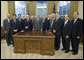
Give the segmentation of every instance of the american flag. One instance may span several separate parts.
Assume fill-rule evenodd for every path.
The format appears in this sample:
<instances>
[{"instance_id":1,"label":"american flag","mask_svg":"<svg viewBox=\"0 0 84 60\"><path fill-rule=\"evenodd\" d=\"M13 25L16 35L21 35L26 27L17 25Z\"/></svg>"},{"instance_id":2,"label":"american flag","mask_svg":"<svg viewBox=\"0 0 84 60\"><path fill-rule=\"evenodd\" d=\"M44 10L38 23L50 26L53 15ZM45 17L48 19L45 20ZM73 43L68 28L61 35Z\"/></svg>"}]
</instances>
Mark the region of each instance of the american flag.
<instances>
[{"instance_id":1,"label":"american flag","mask_svg":"<svg viewBox=\"0 0 84 60\"><path fill-rule=\"evenodd\" d=\"M55 10L55 5L54 3L53 11L54 15L56 13Z\"/></svg>"},{"instance_id":2,"label":"american flag","mask_svg":"<svg viewBox=\"0 0 84 60\"><path fill-rule=\"evenodd\" d=\"M27 5L27 13L29 16L29 5Z\"/></svg>"}]
</instances>

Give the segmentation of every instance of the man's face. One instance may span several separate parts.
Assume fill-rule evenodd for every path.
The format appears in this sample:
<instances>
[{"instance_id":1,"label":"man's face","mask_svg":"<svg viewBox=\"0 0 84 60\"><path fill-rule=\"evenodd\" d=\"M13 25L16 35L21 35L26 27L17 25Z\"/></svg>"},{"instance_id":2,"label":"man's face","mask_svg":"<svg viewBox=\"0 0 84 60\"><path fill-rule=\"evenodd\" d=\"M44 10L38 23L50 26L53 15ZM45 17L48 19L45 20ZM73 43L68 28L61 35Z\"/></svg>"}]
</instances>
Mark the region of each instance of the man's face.
<instances>
[{"instance_id":1,"label":"man's face","mask_svg":"<svg viewBox=\"0 0 84 60\"><path fill-rule=\"evenodd\" d=\"M56 15L52 14L52 18L54 18L54 16Z\"/></svg>"},{"instance_id":2,"label":"man's face","mask_svg":"<svg viewBox=\"0 0 84 60\"><path fill-rule=\"evenodd\" d=\"M22 17L25 18L24 14Z\"/></svg>"},{"instance_id":3,"label":"man's face","mask_svg":"<svg viewBox=\"0 0 84 60\"><path fill-rule=\"evenodd\" d=\"M41 17L39 16L41 15L37 14L37 18Z\"/></svg>"},{"instance_id":4,"label":"man's face","mask_svg":"<svg viewBox=\"0 0 84 60\"><path fill-rule=\"evenodd\" d=\"M37 18L37 16L34 17Z\"/></svg>"},{"instance_id":5,"label":"man's face","mask_svg":"<svg viewBox=\"0 0 84 60\"><path fill-rule=\"evenodd\" d=\"M26 18L29 18L29 15L26 15Z\"/></svg>"},{"instance_id":6,"label":"man's face","mask_svg":"<svg viewBox=\"0 0 84 60\"><path fill-rule=\"evenodd\" d=\"M31 20L32 19L35 17L31 16Z\"/></svg>"},{"instance_id":7,"label":"man's face","mask_svg":"<svg viewBox=\"0 0 84 60\"><path fill-rule=\"evenodd\" d=\"M43 17L43 19L44 21L46 17Z\"/></svg>"},{"instance_id":8,"label":"man's face","mask_svg":"<svg viewBox=\"0 0 84 60\"><path fill-rule=\"evenodd\" d=\"M15 19L16 18L14 14L13 19Z\"/></svg>"},{"instance_id":9,"label":"man's face","mask_svg":"<svg viewBox=\"0 0 84 60\"><path fill-rule=\"evenodd\" d=\"M8 13L7 18L10 18L10 14L9 15Z\"/></svg>"},{"instance_id":10,"label":"man's face","mask_svg":"<svg viewBox=\"0 0 84 60\"><path fill-rule=\"evenodd\" d=\"M18 18L21 18L20 14L19 16L18 14Z\"/></svg>"},{"instance_id":11,"label":"man's face","mask_svg":"<svg viewBox=\"0 0 84 60\"><path fill-rule=\"evenodd\" d=\"M74 12L73 17L75 19L78 17L77 12Z\"/></svg>"},{"instance_id":12,"label":"man's face","mask_svg":"<svg viewBox=\"0 0 84 60\"><path fill-rule=\"evenodd\" d=\"M49 18L49 15L48 15L45 17Z\"/></svg>"},{"instance_id":13,"label":"man's face","mask_svg":"<svg viewBox=\"0 0 84 60\"><path fill-rule=\"evenodd\" d=\"M56 18L59 18L59 14L57 12L56 14Z\"/></svg>"},{"instance_id":14,"label":"man's face","mask_svg":"<svg viewBox=\"0 0 84 60\"><path fill-rule=\"evenodd\" d=\"M66 20L70 19L69 18L66 14L65 19Z\"/></svg>"}]
</instances>

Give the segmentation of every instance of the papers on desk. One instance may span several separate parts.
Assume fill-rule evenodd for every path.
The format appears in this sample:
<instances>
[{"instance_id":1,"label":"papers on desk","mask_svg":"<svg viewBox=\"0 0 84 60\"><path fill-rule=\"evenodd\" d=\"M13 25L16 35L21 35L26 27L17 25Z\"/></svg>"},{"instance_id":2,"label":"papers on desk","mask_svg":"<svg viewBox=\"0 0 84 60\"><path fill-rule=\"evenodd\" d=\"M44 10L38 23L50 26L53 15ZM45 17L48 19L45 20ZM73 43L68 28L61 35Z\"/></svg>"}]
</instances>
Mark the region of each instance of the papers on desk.
<instances>
[{"instance_id":1,"label":"papers on desk","mask_svg":"<svg viewBox=\"0 0 84 60\"><path fill-rule=\"evenodd\" d=\"M25 32L23 30L20 32Z\"/></svg>"}]
</instances>

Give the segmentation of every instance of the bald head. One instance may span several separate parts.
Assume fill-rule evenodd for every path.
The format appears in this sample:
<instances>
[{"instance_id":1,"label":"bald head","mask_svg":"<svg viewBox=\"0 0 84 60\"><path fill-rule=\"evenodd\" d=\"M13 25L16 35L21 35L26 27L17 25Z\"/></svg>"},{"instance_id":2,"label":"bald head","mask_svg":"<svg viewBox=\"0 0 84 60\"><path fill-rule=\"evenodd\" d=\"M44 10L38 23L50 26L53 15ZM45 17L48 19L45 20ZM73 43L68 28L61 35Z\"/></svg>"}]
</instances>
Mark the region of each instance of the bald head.
<instances>
[{"instance_id":1,"label":"bald head","mask_svg":"<svg viewBox=\"0 0 84 60\"><path fill-rule=\"evenodd\" d=\"M50 19L52 19L52 14L48 15L50 16Z\"/></svg>"}]
</instances>

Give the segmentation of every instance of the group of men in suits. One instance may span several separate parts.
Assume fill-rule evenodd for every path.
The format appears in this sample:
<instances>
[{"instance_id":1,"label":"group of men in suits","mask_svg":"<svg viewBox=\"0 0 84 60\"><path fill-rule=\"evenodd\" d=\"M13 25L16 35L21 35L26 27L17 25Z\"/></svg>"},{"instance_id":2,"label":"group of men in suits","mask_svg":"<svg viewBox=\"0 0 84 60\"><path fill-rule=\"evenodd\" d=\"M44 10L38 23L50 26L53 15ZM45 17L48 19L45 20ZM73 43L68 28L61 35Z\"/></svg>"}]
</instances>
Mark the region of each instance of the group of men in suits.
<instances>
[{"instance_id":1,"label":"group of men in suits","mask_svg":"<svg viewBox=\"0 0 84 60\"><path fill-rule=\"evenodd\" d=\"M62 41L63 49L61 50L65 50L65 53L68 53L70 50L70 41L72 44L72 48L71 52L72 50L73 54L74 55L78 54L79 43L81 35L83 31L82 27L83 28L82 24L83 26L83 20L78 17L79 13L78 12L74 12L73 19L74 17L74 19L70 21L69 18L69 16L67 15L65 15L65 23L63 20L60 16L61 15L57 12L56 14L52 14L48 15L47 16L42 18L38 13L35 17L35 19L32 15L30 19L29 15L25 15L27 16L25 18L21 18L21 14L18 14L18 18L16 20L16 15L14 14L12 15L12 19L10 19L10 14L7 15L7 20L6 18L3 22L3 26L5 33L7 43L8 47L10 44L13 44L14 47L14 43L12 35L23 30L24 31L49 31L49 33L53 33L56 37L55 38L55 49L56 51L60 49L60 39L62 36Z\"/></svg>"}]
</instances>

